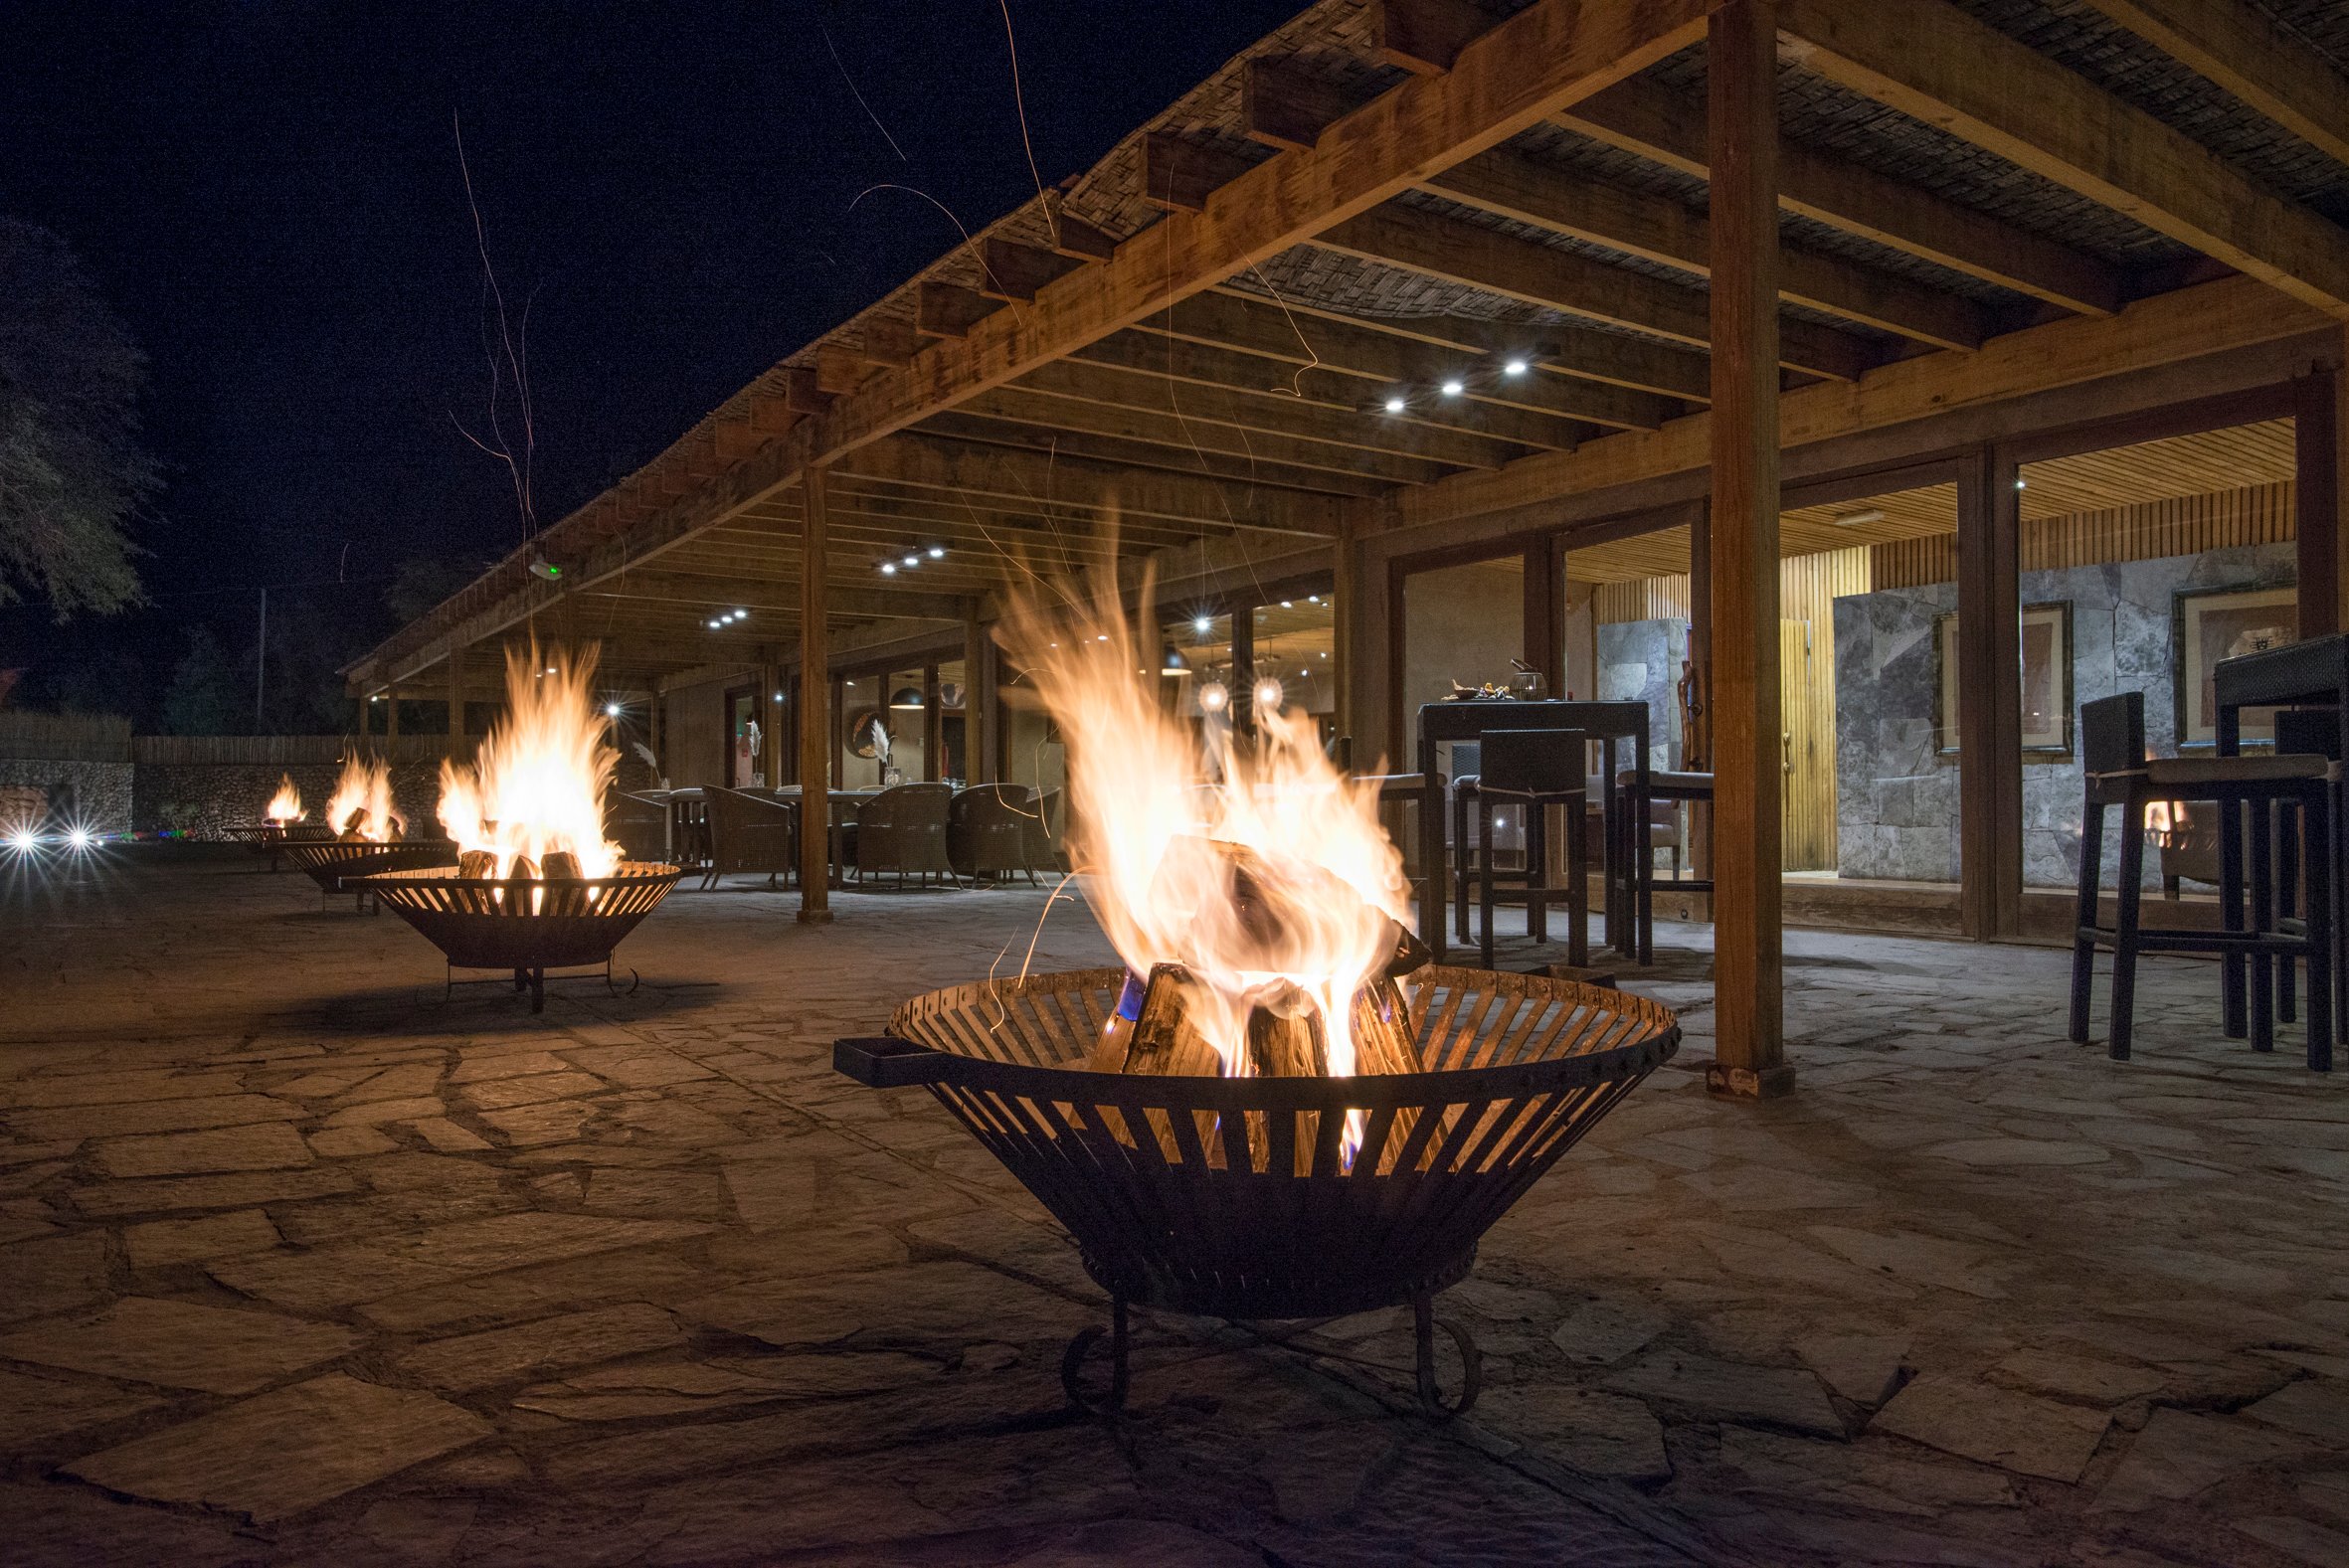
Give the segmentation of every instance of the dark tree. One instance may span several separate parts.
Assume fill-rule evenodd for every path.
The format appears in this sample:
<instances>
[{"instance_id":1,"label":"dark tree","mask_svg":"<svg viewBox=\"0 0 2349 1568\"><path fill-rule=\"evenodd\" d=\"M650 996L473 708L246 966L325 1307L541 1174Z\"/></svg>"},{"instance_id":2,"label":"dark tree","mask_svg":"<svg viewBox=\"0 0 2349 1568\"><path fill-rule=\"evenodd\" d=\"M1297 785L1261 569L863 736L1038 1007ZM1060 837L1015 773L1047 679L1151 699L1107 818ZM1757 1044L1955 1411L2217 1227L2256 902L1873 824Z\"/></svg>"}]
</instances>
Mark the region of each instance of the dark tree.
<instances>
[{"instance_id":1,"label":"dark tree","mask_svg":"<svg viewBox=\"0 0 2349 1568\"><path fill-rule=\"evenodd\" d=\"M250 729L252 712L249 676L226 651L209 626L197 625L190 630L186 647L163 698L162 715L165 731L181 735L213 735L239 733Z\"/></svg>"},{"instance_id":2,"label":"dark tree","mask_svg":"<svg viewBox=\"0 0 2349 1568\"><path fill-rule=\"evenodd\" d=\"M415 621L473 582L485 569L485 563L468 560L452 560L439 557L420 556L403 560L396 566L394 581L383 597L386 606L402 625Z\"/></svg>"},{"instance_id":3,"label":"dark tree","mask_svg":"<svg viewBox=\"0 0 2349 1568\"><path fill-rule=\"evenodd\" d=\"M110 614L138 602L141 594L124 525L134 506L157 485L155 465L136 442L136 401L144 379L145 359L66 244L45 229L0 218L0 605L38 595L61 621L79 610Z\"/></svg>"}]
</instances>

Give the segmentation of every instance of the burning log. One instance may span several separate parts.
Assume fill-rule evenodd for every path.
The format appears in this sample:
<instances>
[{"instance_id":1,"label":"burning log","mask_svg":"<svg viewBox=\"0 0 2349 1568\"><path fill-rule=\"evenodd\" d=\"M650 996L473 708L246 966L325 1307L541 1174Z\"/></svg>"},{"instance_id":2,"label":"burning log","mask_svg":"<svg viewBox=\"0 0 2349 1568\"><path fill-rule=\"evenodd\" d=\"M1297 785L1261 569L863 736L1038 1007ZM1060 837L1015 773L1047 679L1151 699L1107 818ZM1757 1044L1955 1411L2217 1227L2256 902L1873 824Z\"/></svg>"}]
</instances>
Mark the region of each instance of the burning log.
<instances>
[{"instance_id":1,"label":"burning log","mask_svg":"<svg viewBox=\"0 0 2349 1568\"><path fill-rule=\"evenodd\" d=\"M459 855L458 874L460 878L485 880L495 878L497 856L492 850L465 850Z\"/></svg>"},{"instance_id":2,"label":"burning log","mask_svg":"<svg viewBox=\"0 0 2349 1568\"><path fill-rule=\"evenodd\" d=\"M513 860L507 874L507 881L540 880L540 867L529 855L517 855Z\"/></svg>"},{"instance_id":3,"label":"burning log","mask_svg":"<svg viewBox=\"0 0 2349 1568\"><path fill-rule=\"evenodd\" d=\"M545 880L583 880L583 874L578 856L570 851L557 849L546 852L542 865L542 874Z\"/></svg>"}]
</instances>

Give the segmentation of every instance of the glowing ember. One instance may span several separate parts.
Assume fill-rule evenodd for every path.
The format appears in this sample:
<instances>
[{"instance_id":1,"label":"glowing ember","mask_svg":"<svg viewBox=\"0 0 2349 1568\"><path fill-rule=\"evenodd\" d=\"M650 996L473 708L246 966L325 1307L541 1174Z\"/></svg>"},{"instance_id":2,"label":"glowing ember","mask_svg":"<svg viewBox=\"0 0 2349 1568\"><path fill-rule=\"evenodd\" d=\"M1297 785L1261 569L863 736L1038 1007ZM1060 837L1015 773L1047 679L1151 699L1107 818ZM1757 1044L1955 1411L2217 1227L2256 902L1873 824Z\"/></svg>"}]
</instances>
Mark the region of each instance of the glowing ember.
<instances>
[{"instance_id":1,"label":"glowing ember","mask_svg":"<svg viewBox=\"0 0 2349 1568\"><path fill-rule=\"evenodd\" d=\"M393 804L388 766L384 760L355 754L347 756L325 813L325 821L340 837L387 843L402 836L406 821Z\"/></svg>"},{"instance_id":2,"label":"glowing ember","mask_svg":"<svg viewBox=\"0 0 2349 1568\"><path fill-rule=\"evenodd\" d=\"M1103 583L1093 604L1050 612L1031 603L1014 608L1007 640L1067 742L1072 857L1103 929L1133 974L1148 977L1159 964L1182 965L1184 1022L1216 1053L1226 1077L1256 1072L1248 1039L1251 1016L1317 1013L1331 1075L1355 1073L1356 1000L1392 959L1408 897L1400 856L1378 823L1375 786L1350 782L1327 761L1310 714L1260 710L1254 747L1238 750L1227 726L1210 726L1195 740L1165 700L1157 667L1116 608L1115 586Z\"/></svg>"},{"instance_id":3,"label":"glowing ember","mask_svg":"<svg viewBox=\"0 0 2349 1568\"><path fill-rule=\"evenodd\" d=\"M604 796L613 780L620 755L608 742L609 722L595 698L594 651L542 653L535 645L507 652L507 708L492 727L470 768L444 761L441 772L440 819L470 862L477 854L495 857L490 875L501 878L547 874L550 855L570 855L580 877L610 876L622 861L622 849L604 838Z\"/></svg>"},{"instance_id":4,"label":"glowing ember","mask_svg":"<svg viewBox=\"0 0 2349 1568\"><path fill-rule=\"evenodd\" d=\"M266 820L280 824L302 820L303 809L299 792L288 775L281 775L281 780L266 810Z\"/></svg>"}]
</instances>

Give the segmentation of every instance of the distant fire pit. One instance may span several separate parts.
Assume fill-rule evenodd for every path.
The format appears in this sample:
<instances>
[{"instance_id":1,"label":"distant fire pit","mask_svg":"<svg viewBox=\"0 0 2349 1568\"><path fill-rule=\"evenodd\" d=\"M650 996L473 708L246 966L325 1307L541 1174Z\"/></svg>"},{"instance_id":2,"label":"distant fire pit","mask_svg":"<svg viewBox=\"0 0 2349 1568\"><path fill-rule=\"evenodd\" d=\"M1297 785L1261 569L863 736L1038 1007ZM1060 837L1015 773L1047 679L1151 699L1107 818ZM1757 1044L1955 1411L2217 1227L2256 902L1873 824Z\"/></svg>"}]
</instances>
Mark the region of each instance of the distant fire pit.
<instances>
[{"instance_id":1,"label":"distant fire pit","mask_svg":"<svg viewBox=\"0 0 2349 1568\"><path fill-rule=\"evenodd\" d=\"M454 867L458 858L458 846L449 839L426 839L381 841L331 837L323 839L283 839L275 846L281 855L313 880L326 894L357 892L363 904L373 889L358 885L358 880L378 873L412 868Z\"/></svg>"},{"instance_id":2,"label":"distant fire pit","mask_svg":"<svg viewBox=\"0 0 2349 1568\"><path fill-rule=\"evenodd\" d=\"M679 866L622 861L611 875L577 880L502 880L440 869L387 871L367 878L365 888L443 952L451 969L511 970L516 991L529 990L534 1013L543 1010L545 978L550 969L603 968L609 982L611 958L619 943L662 900L681 875Z\"/></svg>"},{"instance_id":3,"label":"distant fire pit","mask_svg":"<svg viewBox=\"0 0 2349 1568\"><path fill-rule=\"evenodd\" d=\"M323 823L264 821L257 823L230 824L225 830L231 840L248 846L259 856L267 856L271 872L278 871L282 846L289 842L316 842L333 840L334 831Z\"/></svg>"},{"instance_id":4,"label":"distant fire pit","mask_svg":"<svg viewBox=\"0 0 2349 1568\"><path fill-rule=\"evenodd\" d=\"M1467 1410L1480 1390L1480 1356L1464 1330L1433 1318L1432 1297L1469 1273L1481 1235L1578 1138L1677 1049L1681 1031L1669 1009L1642 997L1567 981L1435 965L1411 975L1416 1005L1401 1012L1420 1070L1341 1076L1219 1076L1098 1071L1098 1042L1137 1012L1126 970L1109 968L970 984L921 996L897 1009L886 1036L836 1042L834 1067L869 1087L926 1086L1076 1237L1087 1272L1111 1297L1108 1394L1088 1397L1078 1376L1102 1329L1088 1327L1070 1344L1061 1373L1072 1402L1114 1411L1128 1391L1128 1305L1237 1319L1323 1318L1408 1304L1414 1312L1417 1389L1423 1409L1440 1419ZM1463 1358L1463 1387L1448 1401L1438 1389L1432 1330L1443 1326Z\"/></svg>"}]
</instances>

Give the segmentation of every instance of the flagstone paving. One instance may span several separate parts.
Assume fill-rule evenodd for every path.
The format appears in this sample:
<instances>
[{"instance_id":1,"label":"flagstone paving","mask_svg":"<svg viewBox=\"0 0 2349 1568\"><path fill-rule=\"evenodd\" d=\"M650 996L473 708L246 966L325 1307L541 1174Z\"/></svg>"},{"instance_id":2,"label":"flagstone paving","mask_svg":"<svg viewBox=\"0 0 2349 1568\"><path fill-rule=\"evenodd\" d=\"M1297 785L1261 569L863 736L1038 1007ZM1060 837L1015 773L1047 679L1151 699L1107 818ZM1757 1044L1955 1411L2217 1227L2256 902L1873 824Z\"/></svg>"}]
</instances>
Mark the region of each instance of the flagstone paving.
<instances>
[{"instance_id":1,"label":"flagstone paving","mask_svg":"<svg viewBox=\"0 0 2349 1568\"><path fill-rule=\"evenodd\" d=\"M789 894L682 891L623 949L641 989L560 984L536 1019L501 985L442 990L439 958L414 934L238 859L119 857L89 874L17 877L0 906L0 1548L7 1562L1140 1564L1622 1563L2340 1564L2349 1561L2349 1086L2301 1072L2289 1030L2269 1057L2218 1038L2209 965L2151 960L2131 1064L2063 1042L2063 954L1794 933L1786 993L1800 1092L1771 1105L1721 1105L1701 1089L1711 1023L1702 930L1665 928L1666 962L1626 981L1684 1009L1689 1044L1491 1233L1474 1276L1442 1301L1483 1344L1486 1392L1472 1418L1439 1428L1410 1413L1408 1314L1366 1313L1277 1350L1246 1329L1143 1314L1131 1411L1112 1427L1064 1409L1060 1350L1102 1307L1068 1241L1012 1180L921 1092L871 1093L829 1072L830 1039L873 1030L902 996L994 971L1105 961L1081 908L1031 892L843 895L834 927L798 927Z\"/></svg>"}]
</instances>

